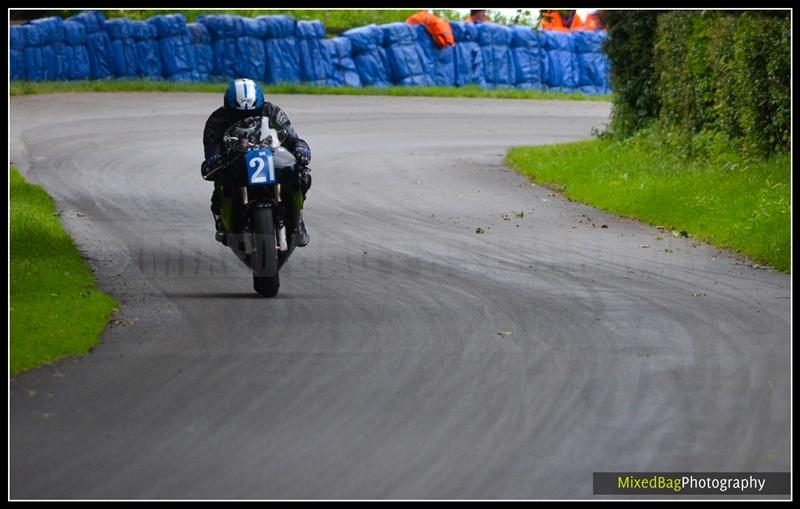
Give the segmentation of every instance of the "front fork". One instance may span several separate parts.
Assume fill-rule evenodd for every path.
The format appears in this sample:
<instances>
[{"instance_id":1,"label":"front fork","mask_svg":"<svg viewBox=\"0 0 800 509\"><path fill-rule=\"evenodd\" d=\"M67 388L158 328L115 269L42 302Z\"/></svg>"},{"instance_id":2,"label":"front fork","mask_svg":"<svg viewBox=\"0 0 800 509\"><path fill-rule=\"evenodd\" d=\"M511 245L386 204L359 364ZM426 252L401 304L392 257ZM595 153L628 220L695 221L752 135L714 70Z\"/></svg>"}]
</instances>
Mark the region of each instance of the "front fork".
<instances>
[{"instance_id":1,"label":"front fork","mask_svg":"<svg viewBox=\"0 0 800 509\"><path fill-rule=\"evenodd\" d=\"M289 249L286 218L284 216L285 207L279 206L283 203L282 186L276 183L273 187L274 196L272 198L275 221L276 229L276 238L277 248L282 252L287 252ZM231 196L220 190L222 205L222 218L225 229L229 232L241 231L242 220L246 221L245 217L236 217L234 202L237 196ZM241 204L244 211L248 211L252 204L250 193L246 186L239 186L238 191L238 200ZM302 192L291 193L295 217L298 218L304 203ZM251 253L255 245L251 235L245 234L243 240L246 253Z\"/></svg>"},{"instance_id":2,"label":"front fork","mask_svg":"<svg viewBox=\"0 0 800 509\"><path fill-rule=\"evenodd\" d=\"M282 201L281 194L281 184L274 184L274 205L273 210L276 229L277 243L278 250L285 253L288 249L287 236L285 222L283 215L283 210L280 206ZM245 185L240 188L242 204L245 210L251 208L248 189ZM251 240L246 242L245 250L249 254L256 247L252 235L246 235Z\"/></svg>"}]
</instances>

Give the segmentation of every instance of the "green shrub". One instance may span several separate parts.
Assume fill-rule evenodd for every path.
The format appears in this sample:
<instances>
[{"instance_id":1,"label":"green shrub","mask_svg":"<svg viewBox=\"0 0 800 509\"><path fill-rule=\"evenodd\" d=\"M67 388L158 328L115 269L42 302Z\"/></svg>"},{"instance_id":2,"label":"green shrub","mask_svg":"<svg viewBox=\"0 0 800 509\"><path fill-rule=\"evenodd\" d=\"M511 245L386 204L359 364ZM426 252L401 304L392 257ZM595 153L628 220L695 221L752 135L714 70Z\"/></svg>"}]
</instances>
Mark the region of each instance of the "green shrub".
<instances>
[{"instance_id":1,"label":"green shrub","mask_svg":"<svg viewBox=\"0 0 800 509\"><path fill-rule=\"evenodd\" d=\"M656 90L656 77L654 73L653 62L654 43L659 11L619 11L613 10L604 13L608 28L608 37L605 47L610 63L610 79L613 92L611 131L615 136L625 137L630 135L658 116L659 108L659 99Z\"/></svg>"},{"instance_id":2,"label":"green shrub","mask_svg":"<svg viewBox=\"0 0 800 509\"><path fill-rule=\"evenodd\" d=\"M790 30L788 18L781 16L765 16L754 13L721 11L685 12L676 11L659 16L656 36L654 66L657 80L656 93L660 107L658 116L661 127L676 141L675 147L690 155L704 154L704 140L711 139L730 144L746 156L766 157L775 152L784 152L789 148L790 96Z\"/></svg>"}]
</instances>

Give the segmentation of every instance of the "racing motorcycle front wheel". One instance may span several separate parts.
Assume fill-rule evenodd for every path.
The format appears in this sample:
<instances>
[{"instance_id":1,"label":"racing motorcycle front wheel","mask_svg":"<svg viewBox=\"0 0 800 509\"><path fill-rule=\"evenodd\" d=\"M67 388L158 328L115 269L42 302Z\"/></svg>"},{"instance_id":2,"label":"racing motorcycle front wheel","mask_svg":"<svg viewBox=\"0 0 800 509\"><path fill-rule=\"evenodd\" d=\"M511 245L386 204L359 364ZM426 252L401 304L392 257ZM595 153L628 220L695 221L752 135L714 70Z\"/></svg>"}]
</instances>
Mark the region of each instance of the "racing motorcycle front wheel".
<instances>
[{"instance_id":1,"label":"racing motorcycle front wheel","mask_svg":"<svg viewBox=\"0 0 800 509\"><path fill-rule=\"evenodd\" d=\"M252 223L256 246L255 250L251 258L251 268L253 272L253 286L255 291L265 297L274 297L279 292L278 252L272 207L258 207L253 210Z\"/></svg>"}]
</instances>

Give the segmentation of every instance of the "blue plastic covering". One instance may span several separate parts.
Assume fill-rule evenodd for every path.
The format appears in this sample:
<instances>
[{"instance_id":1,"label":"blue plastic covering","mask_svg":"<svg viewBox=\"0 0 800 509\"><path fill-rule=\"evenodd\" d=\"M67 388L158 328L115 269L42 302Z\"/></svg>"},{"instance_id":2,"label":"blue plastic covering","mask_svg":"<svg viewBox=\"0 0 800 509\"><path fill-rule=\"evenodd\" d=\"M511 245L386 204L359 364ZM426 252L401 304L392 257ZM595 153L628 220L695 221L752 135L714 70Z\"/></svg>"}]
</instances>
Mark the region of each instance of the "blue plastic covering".
<instances>
[{"instance_id":1,"label":"blue plastic covering","mask_svg":"<svg viewBox=\"0 0 800 509\"><path fill-rule=\"evenodd\" d=\"M27 24L21 27L26 43L24 50L24 55L25 73L28 80L35 81L41 81L45 79L46 73L46 65L41 47L43 38L40 28L35 25Z\"/></svg>"},{"instance_id":2,"label":"blue plastic covering","mask_svg":"<svg viewBox=\"0 0 800 509\"><path fill-rule=\"evenodd\" d=\"M579 31L572 33L574 44L577 67L577 87L584 93L593 94L608 93L608 59L603 50L603 45L607 37L607 31Z\"/></svg>"},{"instance_id":3,"label":"blue plastic covering","mask_svg":"<svg viewBox=\"0 0 800 509\"><path fill-rule=\"evenodd\" d=\"M176 81L191 81L194 68L194 57L193 50L183 14L156 15L148 19L147 23L156 29L159 50L161 55L162 75L166 79Z\"/></svg>"},{"instance_id":4,"label":"blue plastic covering","mask_svg":"<svg viewBox=\"0 0 800 509\"><path fill-rule=\"evenodd\" d=\"M543 55L540 48L540 33L531 29L530 27L517 25L512 27L513 32L511 45L514 64L515 75L514 84L517 88L528 89L540 89L544 88L543 84L542 65Z\"/></svg>"},{"instance_id":5,"label":"blue plastic covering","mask_svg":"<svg viewBox=\"0 0 800 509\"><path fill-rule=\"evenodd\" d=\"M577 59L575 53L574 38L573 33L550 31L541 31L542 48L545 50L546 62L542 80L548 87L561 90L576 89L578 82Z\"/></svg>"},{"instance_id":6,"label":"blue plastic covering","mask_svg":"<svg viewBox=\"0 0 800 509\"><path fill-rule=\"evenodd\" d=\"M382 32L383 44L386 59L388 78L393 84L418 86L423 85L430 85L432 82L423 61L424 56L420 48L415 44L415 34L412 26L401 22L383 25L376 28Z\"/></svg>"},{"instance_id":7,"label":"blue plastic covering","mask_svg":"<svg viewBox=\"0 0 800 509\"><path fill-rule=\"evenodd\" d=\"M25 30L20 26L10 26L10 80L22 80L26 79L25 60L24 55L25 51Z\"/></svg>"},{"instance_id":8,"label":"blue plastic covering","mask_svg":"<svg viewBox=\"0 0 800 509\"><path fill-rule=\"evenodd\" d=\"M196 21L205 27L210 37L213 57L211 75L222 79L229 80L237 77L237 41L243 34L242 18L228 15L199 16Z\"/></svg>"},{"instance_id":9,"label":"blue plastic covering","mask_svg":"<svg viewBox=\"0 0 800 509\"><path fill-rule=\"evenodd\" d=\"M104 28L105 19L103 15L100 11L84 11L68 19L83 24L86 31L86 46L88 54L90 67L90 79L108 79L113 76L112 65L112 49L110 39Z\"/></svg>"},{"instance_id":10,"label":"blue plastic covering","mask_svg":"<svg viewBox=\"0 0 800 509\"><path fill-rule=\"evenodd\" d=\"M44 64L44 74L43 78L47 80L65 80L69 78L69 62L66 51L64 23L60 17L48 17L34 20L30 23L38 28L39 36L39 43Z\"/></svg>"},{"instance_id":11,"label":"blue plastic covering","mask_svg":"<svg viewBox=\"0 0 800 509\"><path fill-rule=\"evenodd\" d=\"M421 25L410 25L414 34L416 45L422 55L423 65L425 69L429 84L440 86L453 86L455 83L455 51L453 47L440 48L435 43L425 27Z\"/></svg>"},{"instance_id":12,"label":"blue plastic covering","mask_svg":"<svg viewBox=\"0 0 800 509\"><path fill-rule=\"evenodd\" d=\"M300 51L296 36L296 27L297 23L292 17L282 15L274 16L260 16L255 19L264 26L265 32L266 68L265 81L269 83L296 83L300 81Z\"/></svg>"},{"instance_id":13,"label":"blue plastic covering","mask_svg":"<svg viewBox=\"0 0 800 509\"><path fill-rule=\"evenodd\" d=\"M439 49L423 26L394 23L381 26L370 25L349 30L341 37L325 40L325 27L320 21L296 21L287 15L263 16L253 19L224 15L200 16L197 23L187 26L182 14L155 16L145 22L122 19L106 20L100 11L85 11L65 21L57 17L41 18L21 26L10 26L9 69L11 80L107 79L113 77L205 81L246 77L271 83L282 82L356 86L421 85L538 88L592 94L609 93L609 61L602 48L608 34L604 31L541 32L522 26L507 27L495 24L450 23L457 46Z\"/></svg>"},{"instance_id":14,"label":"blue plastic covering","mask_svg":"<svg viewBox=\"0 0 800 509\"><path fill-rule=\"evenodd\" d=\"M510 27L491 23L479 23L478 28L478 41L482 50L484 73L487 88L505 88L514 85L514 65L510 46L513 32Z\"/></svg>"},{"instance_id":15,"label":"blue plastic covering","mask_svg":"<svg viewBox=\"0 0 800 509\"><path fill-rule=\"evenodd\" d=\"M483 56L478 42L478 36L477 27L474 23L460 22L450 22L456 44L454 48L454 84L457 86L474 85L485 86L485 80L483 66Z\"/></svg>"},{"instance_id":16,"label":"blue plastic covering","mask_svg":"<svg viewBox=\"0 0 800 509\"><path fill-rule=\"evenodd\" d=\"M90 76L90 68L88 52L86 45L86 29L82 24L74 21L67 20L63 23L65 34L65 58L67 62L68 75L67 79L72 80L88 80Z\"/></svg>"},{"instance_id":17,"label":"blue plastic covering","mask_svg":"<svg viewBox=\"0 0 800 509\"><path fill-rule=\"evenodd\" d=\"M131 78L138 77L138 59L136 49L136 44L133 38L131 28L131 22L123 18L118 18L105 21L105 29L111 41L112 51L112 67L114 75L119 78Z\"/></svg>"},{"instance_id":18,"label":"blue plastic covering","mask_svg":"<svg viewBox=\"0 0 800 509\"><path fill-rule=\"evenodd\" d=\"M155 27L148 23L143 21L131 21L130 28L135 43L137 56L137 71L140 77L150 80L158 80L162 78L162 70L160 51L158 44L157 31Z\"/></svg>"},{"instance_id":19,"label":"blue plastic covering","mask_svg":"<svg viewBox=\"0 0 800 509\"><path fill-rule=\"evenodd\" d=\"M325 26L318 20L311 21L301 21L297 23L296 31L300 53L300 75L301 81L317 85L328 85L332 84L333 67L329 54L323 43L325 36Z\"/></svg>"},{"instance_id":20,"label":"blue plastic covering","mask_svg":"<svg viewBox=\"0 0 800 509\"><path fill-rule=\"evenodd\" d=\"M254 19L246 18L239 18L242 29L242 35L235 40L236 49L234 70L236 78L247 78L259 81L263 80L266 72L266 57L264 40L266 33L265 27L259 22Z\"/></svg>"},{"instance_id":21,"label":"blue plastic covering","mask_svg":"<svg viewBox=\"0 0 800 509\"><path fill-rule=\"evenodd\" d=\"M323 43L327 49L331 59L333 71L331 81L331 85L338 86L361 87L362 85L360 77L354 61L352 57L352 43L347 37L335 37L335 38L323 40Z\"/></svg>"},{"instance_id":22,"label":"blue plastic covering","mask_svg":"<svg viewBox=\"0 0 800 509\"><path fill-rule=\"evenodd\" d=\"M210 35L204 26L199 23L191 23L187 25L194 52L195 66L193 74L193 81L209 81L211 78L211 73L213 66L213 54Z\"/></svg>"},{"instance_id":23,"label":"blue plastic covering","mask_svg":"<svg viewBox=\"0 0 800 509\"><path fill-rule=\"evenodd\" d=\"M390 84L385 51L381 46L383 39L383 33L376 25L372 24L364 27L360 27L346 31L342 35L350 40L353 52L353 58L363 85L368 86L385 87Z\"/></svg>"}]
</instances>

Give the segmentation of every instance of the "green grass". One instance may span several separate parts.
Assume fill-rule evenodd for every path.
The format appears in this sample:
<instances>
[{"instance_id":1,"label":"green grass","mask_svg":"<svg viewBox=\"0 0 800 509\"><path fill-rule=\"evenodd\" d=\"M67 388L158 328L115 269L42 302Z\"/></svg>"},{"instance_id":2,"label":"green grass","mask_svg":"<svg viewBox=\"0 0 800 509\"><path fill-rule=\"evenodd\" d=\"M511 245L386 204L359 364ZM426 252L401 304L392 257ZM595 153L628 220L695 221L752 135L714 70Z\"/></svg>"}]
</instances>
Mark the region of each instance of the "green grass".
<instances>
[{"instance_id":1,"label":"green grass","mask_svg":"<svg viewBox=\"0 0 800 509\"><path fill-rule=\"evenodd\" d=\"M768 265L785 272L790 271L790 160L788 155L779 155L765 161L744 160L729 148L704 157L687 158L672 150L655 135L650 133L622 141L599 139L559 145L513 148L507 156L508 164L524 175L561 192L567 197L606 211L679 231L685 230L691 237L744 254L759 263Z\"/></svg>"},{"instance_id":2,"label":"green grass","mask_svg":"<svg viewBox=\"0 0 800 509\"><path fill-rule=\"evenodd\" d=\"M95 283L93 275L79 254L72 240L64 231L55 214L54 203L44 190L26 182L16 169L10 168L10 359L11 374L15 374L72 355L85 354L96 344L117 302L109 296L93 288Z\"/></svg>"},{"instance_id":3,"label":"green grass","mask_svg":"<svg viewBox=\"0 0 800 509\"><path fill-rule=\"evenodd\" d=\"M329 32L341 32L350 28L364 26L372 23L381 24L404 21L410 16L416 13L419 9L277 9L252 9L248 10L236 9L211 9L189 10L165 9L156 10L150 9L131 9L127 10L103 10L104 16L108 18L115 18L124 17L130 19L144 20L152 16L176 13L182 13L188 22L194 22L199 15L220 14L227 14L252 18L264 15L276 15L283 14L291 16L298 20L321 20ZM56 10L51 13L65 18L81 12L80 10ZM453 19L461 17L453 11L441 10L439 14Z\"/></svg>"},{"instance_id":4,"label":"green grass","mask_svg":"<svg viewBox=\"0 0 800 509\"><path fill-rule=\"evenodd\" d=\"M454 97L554 100L573 100L606 101L610 100L610 95L598 95L594 96L577 93L511 89L484 89L478 86L454 87L417 87L395 86L383 88L379 87L333 87L296 84L279 84L271 85L263 84L267 94L291 94L409 96ZM162 81L132 80L102 80L98 81L68 81L44 82L12 81L10 91L11 96L58 93L93 92L177 92L224 93L226 83L185 83Z\"/></svg>"}]
</instances>

